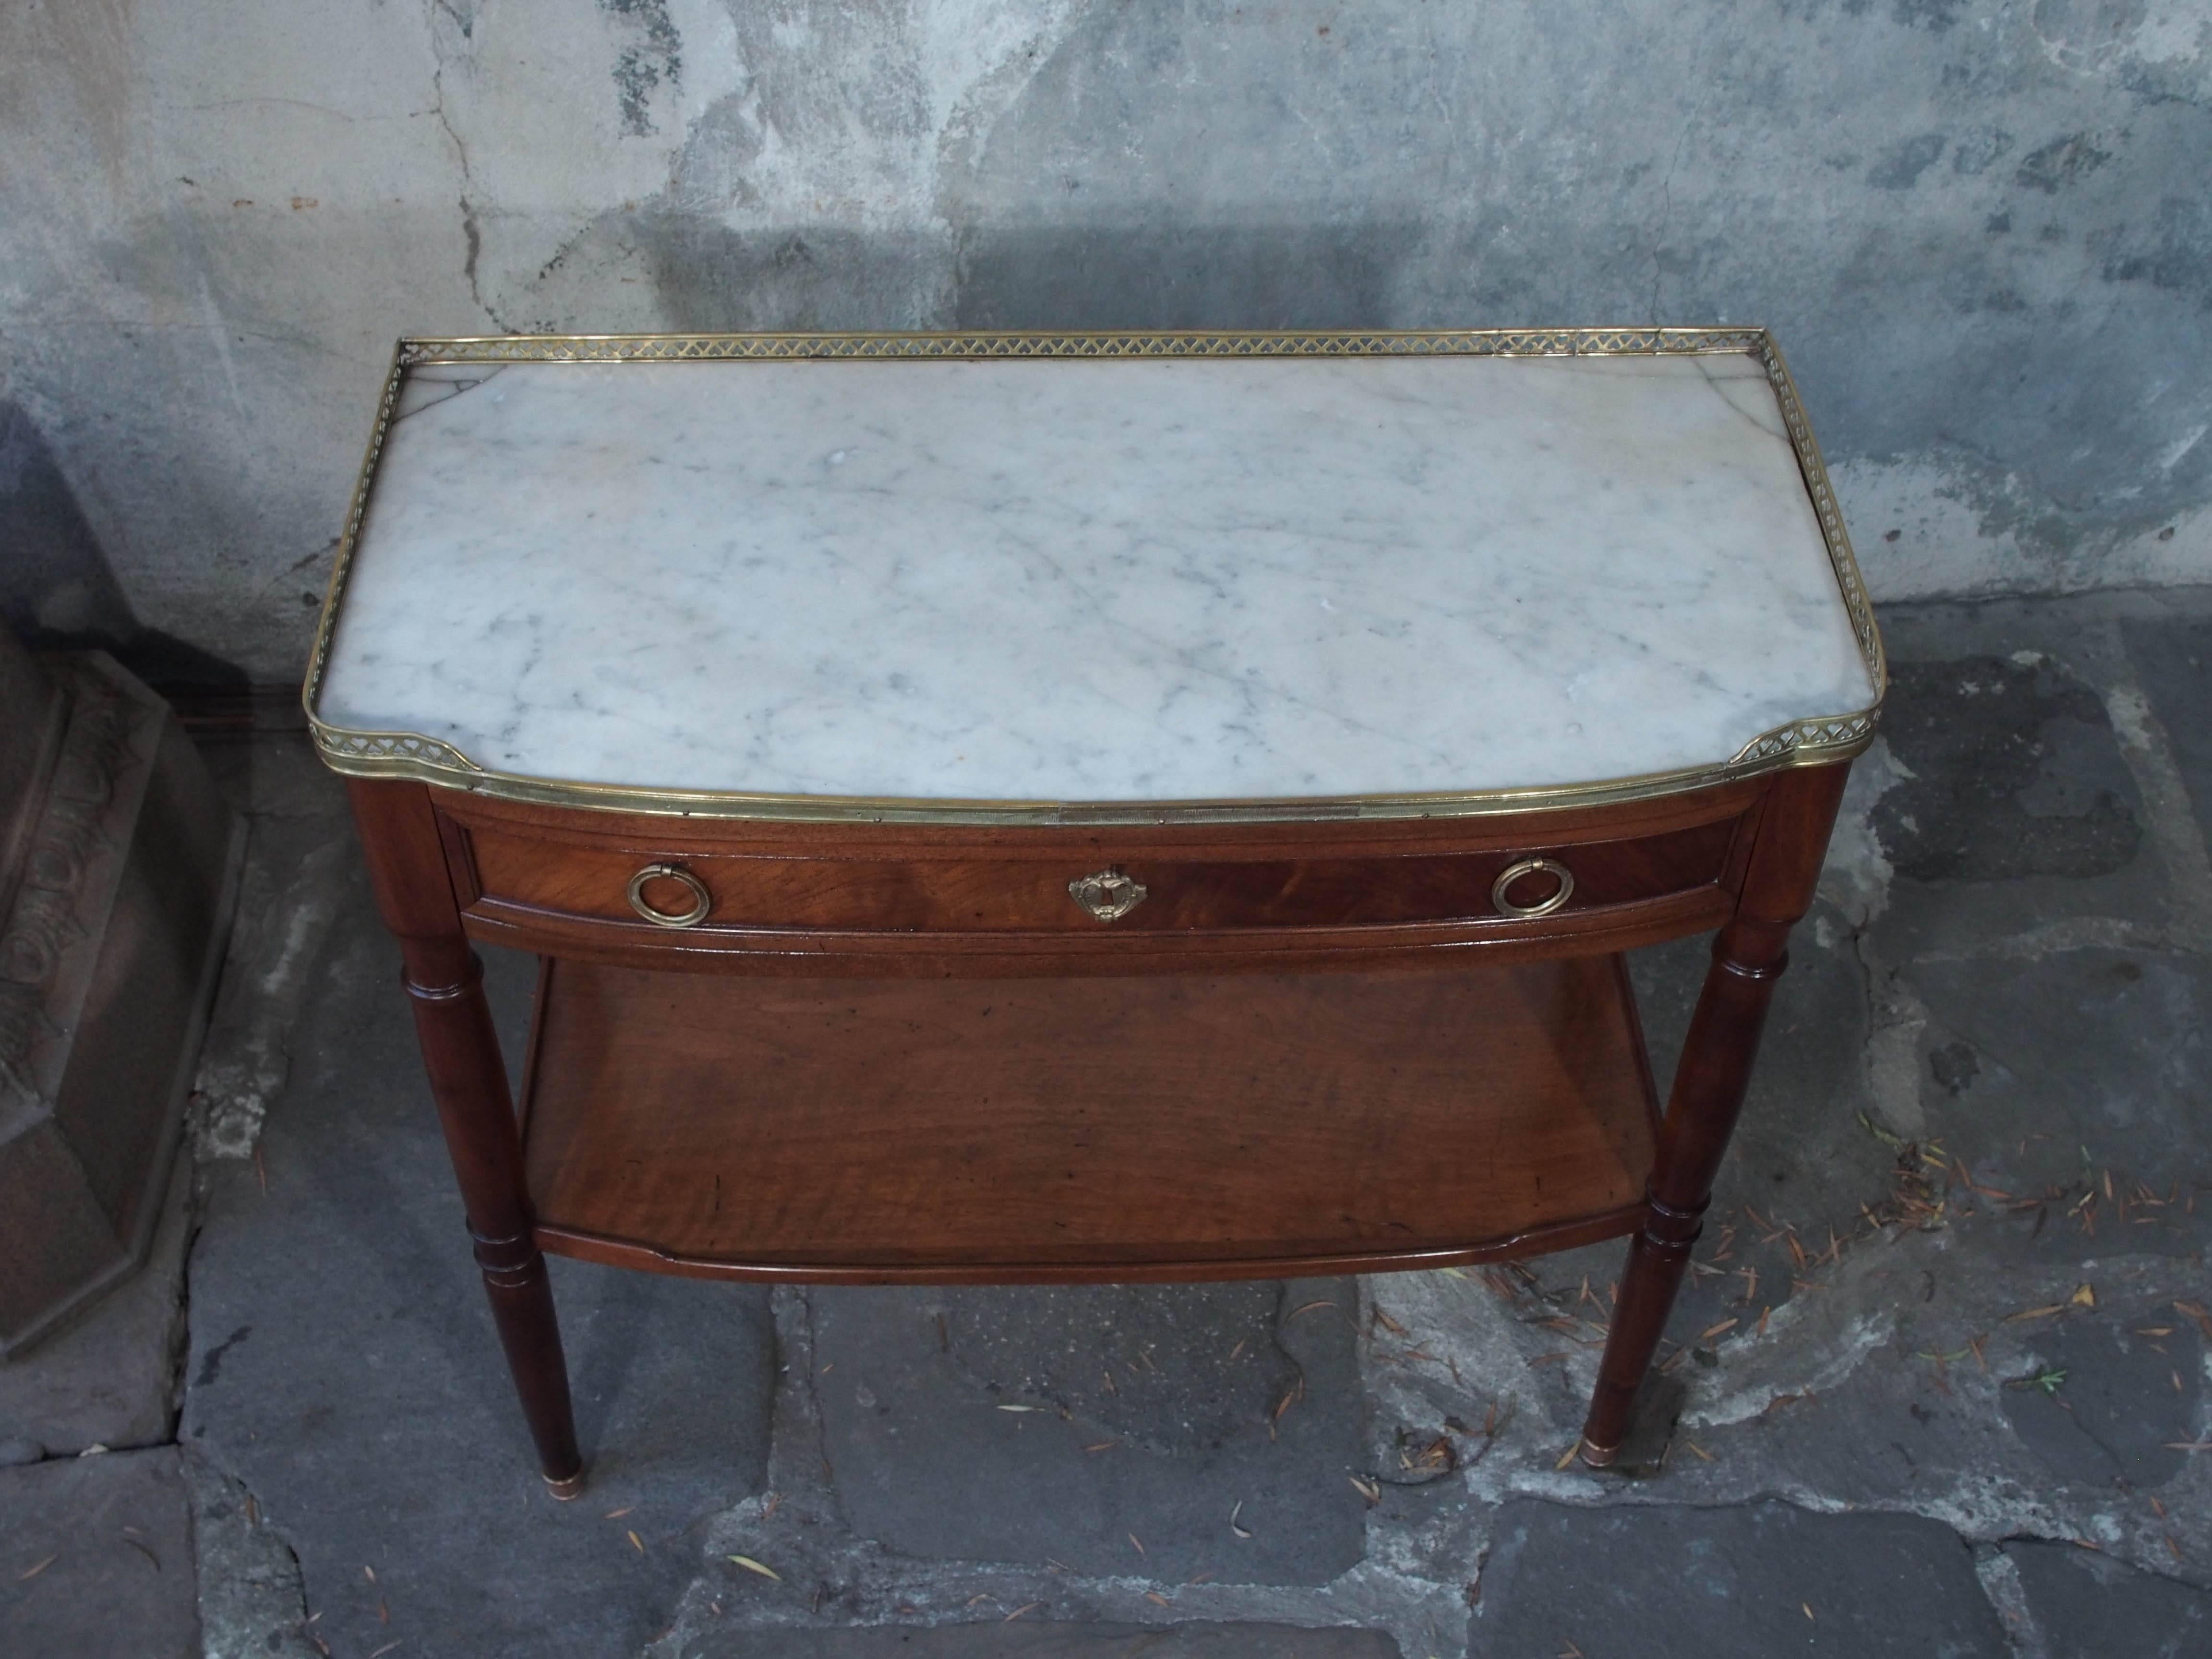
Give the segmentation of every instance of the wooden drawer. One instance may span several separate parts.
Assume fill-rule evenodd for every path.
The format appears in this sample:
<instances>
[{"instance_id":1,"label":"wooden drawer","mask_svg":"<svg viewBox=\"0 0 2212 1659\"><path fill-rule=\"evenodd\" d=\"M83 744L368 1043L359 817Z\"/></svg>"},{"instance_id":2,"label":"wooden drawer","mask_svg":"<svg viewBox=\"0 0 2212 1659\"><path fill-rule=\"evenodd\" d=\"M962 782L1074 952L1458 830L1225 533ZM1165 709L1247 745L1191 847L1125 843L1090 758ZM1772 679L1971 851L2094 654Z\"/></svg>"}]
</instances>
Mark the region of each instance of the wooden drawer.
<instances>
[{"instance_id":1,"label":"wooden drawer","mask_svg":"<svg viewBox=\"0 0 2212 1659\"><path fill-rule=\"evenodd\" d=\"M469 837L481 901L629 924L647 920L632 901L632 883L642 872L666 866L689 874L706 892L706 910L691 926L714 927L892 930L908 932L1124 932L1367 926L1524 917L1501 904L1498 882L1509 869L1541 860L1544 867L1522 872L1501 892L1505 903L1548 915L1654 899L1722 879L1735 833L1728 821L1631 840L1557 846L1549 842L1501 850L1365 857L1199 859L1149 854L1142 847L1103 848L1103 857L1072 849L1055 856L826 859L715 854L647 845L633 848L560 843L478 830ZM679 876L653 876L636 888L638 901L663 915L679 915L699 908L699 896ZM1559 896L1562 868L1572 877L1563 902L1542 908Z\"/></svg>"},{"instance_id":2,"label":"wooden drawer","mask_svg":"<svg viewBox=\"0 0 2212 1659\"><path fill-rule=\"evenodd\" d=\"M1097 951L1108 958L1129 951L1310 945L1318 948L1409 940L1603 935L1609 928L1665 925L1654 938L1716 920L1733 888L1756 813L1756 794L1739 790L1633 814L1601 811L1486 822L1219 826L921 832L886 826L715 824L459 802L441 811L456 893L475 932L540 949L684 954L747 950L902 949Z\"/></svg>"}]
</instances>

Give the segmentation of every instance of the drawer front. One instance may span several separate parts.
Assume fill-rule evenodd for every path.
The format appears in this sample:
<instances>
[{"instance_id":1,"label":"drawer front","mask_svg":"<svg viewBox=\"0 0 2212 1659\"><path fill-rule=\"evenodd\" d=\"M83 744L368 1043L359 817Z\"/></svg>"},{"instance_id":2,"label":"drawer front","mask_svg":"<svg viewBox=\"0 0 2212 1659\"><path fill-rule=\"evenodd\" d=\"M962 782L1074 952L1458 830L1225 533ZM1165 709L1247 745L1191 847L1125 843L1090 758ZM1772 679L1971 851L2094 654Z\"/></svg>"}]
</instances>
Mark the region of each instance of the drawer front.
<instances>
[{"instance_id":1,"label":"drawer front","mask_svg":"<svg viewBox=\"0 0 2212 1659\"><path fill-rule=\"evenodd\" d=\"M910 857L797 856L689 849L634 842L612 846L479 823L455 836L477 914L530 913L708 934L722 929L946 933L1170 933L1280 928L1386 928L1437 923L1522 925L1668 898L1729 881L1742 819L1732 817L1644 836L1464 851L1294 858L1161 855L1136 844Z\"/></svg>"}]
</instances>

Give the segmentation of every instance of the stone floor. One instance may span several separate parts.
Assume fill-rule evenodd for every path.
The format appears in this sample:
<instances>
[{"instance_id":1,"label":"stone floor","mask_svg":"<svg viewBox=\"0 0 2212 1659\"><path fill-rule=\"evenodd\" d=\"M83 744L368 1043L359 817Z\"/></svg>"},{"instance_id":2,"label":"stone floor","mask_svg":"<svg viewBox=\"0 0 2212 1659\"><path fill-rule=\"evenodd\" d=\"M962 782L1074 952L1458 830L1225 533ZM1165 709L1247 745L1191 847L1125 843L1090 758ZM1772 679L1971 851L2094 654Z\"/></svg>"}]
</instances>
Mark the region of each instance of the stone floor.
<instances>
[{"instance_id":1,"label":"stone floor","mask_svg":"<svg viewBox=\"0 0 2212 1659\"><path fill-rule=\"evenodd\" d=\"M210 739L208 752L254 825L248 886L193 1109L193 1155L149 1274L0 1378L0 1651L28 1656L648 1656L650 1659L856 1659L870 1656L2173 1656L2212 1654L2212 1319L2204 1250L2212 1223L2212 591L1887 611L1894 684L1885 740L1861 763L1820 908L1801 930L1756 1085L1626 1469L1600 1474L1569 1462L1621 1249L1595 1248L1508 1269L1226 1286L761 1291L554 1264L592 1483L573 1505L545 1498L498 1361L385 939L374 919L341 799L294 732ZM1687 940L1635 963L1661 1074L1679 1042L1704 944ZM494 960L490 982L511 1038L526 1014L527 963Z\"/></svg>"}]
</instances>

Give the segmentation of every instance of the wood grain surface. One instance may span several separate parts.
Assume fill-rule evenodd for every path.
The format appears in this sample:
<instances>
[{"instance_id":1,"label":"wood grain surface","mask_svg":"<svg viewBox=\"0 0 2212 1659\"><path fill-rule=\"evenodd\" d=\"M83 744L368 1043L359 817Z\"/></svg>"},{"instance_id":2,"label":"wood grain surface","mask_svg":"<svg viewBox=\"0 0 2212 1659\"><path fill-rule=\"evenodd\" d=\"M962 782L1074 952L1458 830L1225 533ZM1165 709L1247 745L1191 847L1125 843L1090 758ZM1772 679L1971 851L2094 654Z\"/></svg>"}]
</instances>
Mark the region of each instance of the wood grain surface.
<instances>
[{"instance_id":1,"label":"wood grain surface","mask_svg":"<svg viewBox=\"0 0 2212 1659\"><path fill-rule=\"evenodd\" d=\"M547 1248L710 1272L855 1279L1218 1277L1321 1261L1336 1263L1481 1254L1547 1228L1600 1237L1634 1225L1654 1141L1651 1091L1619 959L1595 957L1439 974L858 981L730 979L558 962L548 969L527 1094L526 1182Z\"/></svg>"},{"instance_id":2,"label":"wood grain surface","mask_svg":"<svg viewBox=\"0 0 2212 1659\"><path fill-rule=\"evenodd\" d=\"M439 811L451 877L471 933L514 948L607 962L716 971L989 975L1381 966L1392 953L1602 954L1722 923L1756 826L1756 783L1599 809L1458 820L975 829L841 823L781 824L576 812L440 793ZM637 915L627 894L632 876L653 864L678 864L702 885L711 902L699 926L665 929ZM1492 887L1509 866L1537 856L1565 865L1574 878L1566 902L1540 918L1500 914ZM1101 922L1071 896L1070 883L1105 869L1121 872L1146 889L1143 901L1120 919ZM663 878L645 884L646 901L672 913L689 908L690 895ZM1551 891L1550 875L1522 877L1510 896L1527 905Z\"/></svg>"}]
</instances>

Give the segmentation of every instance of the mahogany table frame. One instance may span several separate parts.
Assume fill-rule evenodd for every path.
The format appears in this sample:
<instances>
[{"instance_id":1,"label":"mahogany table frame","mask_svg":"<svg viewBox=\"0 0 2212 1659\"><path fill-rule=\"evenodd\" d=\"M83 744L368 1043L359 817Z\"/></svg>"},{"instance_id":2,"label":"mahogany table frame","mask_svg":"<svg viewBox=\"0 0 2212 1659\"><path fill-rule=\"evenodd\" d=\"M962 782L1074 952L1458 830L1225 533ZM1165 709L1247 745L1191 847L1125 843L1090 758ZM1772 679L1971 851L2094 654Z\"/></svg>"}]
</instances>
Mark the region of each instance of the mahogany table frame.
<instances>
[{"instance_id":1,"label":"mahogany table frame","mask_svg":"<svg viewBox=\"0 0 2212 1659\"><path fill-rule=\"evenodd\" d=\"M1885 678L1881 647L1816 444L1780 353L1763 328L1389 332L622 336L402 340L396 349L324 608L303 700L318 746L348 781L379 908L399 948L422 1052L499 1334L550 1490L573 1497L583 1477L544 1251L723 1277L818 1282L1188 1279L1440 1267L1630 1235L1629 1256L1582 1443L1586 1462L1613 1462L1686 1267L1744 1094L1790 930L1810 904L1851 758L1872 739ZM794 801L551 781L489 771L441 738L331 726L316 708L346 581L406 373L418 364L834 358L1695 355L1749 354L1772 386L1875 694L1865 708L1820 711L1756 738L1733 758L1680 774L1485 796L1066 808L1049 804ZM1642 1199L1506 1234L1270 1257L936 1263L688 1259L544 1224L533 1213L523 1129L480 982L473 939L532 950L548 961L727 975L734 994L776 975L931 978L1367 972L1478 973L1500 964L1620 952L1713 928L1713 957L1651 1148ZM742 914L722 915L730 881L711 873L714 915L696 928L656 927L623 907L623 875L642 850L653 865L750 860ZM1164 894L1128 925L1070 916L1054 883L1127 869ZM1565 849L1578 883L1548 915L1490 901L1516 862ZM812 871L838 861L876 874L834 904ZM477 858L477 832L502 839L498 868ZM1358 896L1370 884L1389 914L1370 915ZM1729 825L1725 848L1688 830ZM1042 883L1041 860L1066 866Z\"/></svg>"},{"instance_id":2,"label":"mahogany table frame","mask_svg":"<svg viewBox=\"0 0 2212 1659\"><path fill-rule=\"evenodd\" d=\"M1624 915L1597 928L1570 909L1544 921L1463 927L1449 939L1401 936L1327 950L1263 929L1207 952L1208 967L1358 966L1437 957L1609 953L1718 925L1712 959L1674 1079L1583 1440L1584 1460L1600 1467L1613 1461L1678 1289L1745 1092L1790 930L1809 907L1847 774L1845 763L1784 769L1740 786L1750 834L1732 890L1713 884L1669 915ZM467 796L404 781L353 778L349 786L377 902L402 951L405 987L491 1308L549 1486L561 1497L578 1491L582 1475L559 1330L542 1251L574 1244L538 1232L532 1212L513 1097L471 939L646 963L702 942L685 933L591 943L587 921L466 916L453 878L442 799L466 806ZM736 941L714 966L729 972L1081 972L1080 957L1130 938L1109 933L988 942L983 954L896 930L798 953L766 929L759 939ZM1441 1266L1560 1248L1585 1237L1548 1236L1400 1255L1378 1252L1307 1263L1159 1263L1148 1272L1006 1268L983 1274L826 1273L732 1267L727 1276L803 1280L981 1277L1000 1282L1201 1277ZM1561 830L1554 813L1474 820L1468 837L1488 843L1554 844ZM1116 953L1115 973L1190 972L1188 955ZM1114 838L1138 849L1122 861L1141 864L1145 836L1123 830ZM1346 830L1316 824L1316 852ZM812 836L836 836L839 826L809 826Z\"/></svg>"}]
</instances>

